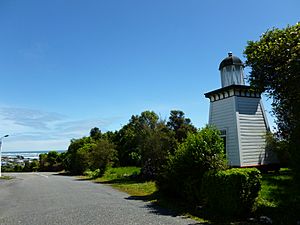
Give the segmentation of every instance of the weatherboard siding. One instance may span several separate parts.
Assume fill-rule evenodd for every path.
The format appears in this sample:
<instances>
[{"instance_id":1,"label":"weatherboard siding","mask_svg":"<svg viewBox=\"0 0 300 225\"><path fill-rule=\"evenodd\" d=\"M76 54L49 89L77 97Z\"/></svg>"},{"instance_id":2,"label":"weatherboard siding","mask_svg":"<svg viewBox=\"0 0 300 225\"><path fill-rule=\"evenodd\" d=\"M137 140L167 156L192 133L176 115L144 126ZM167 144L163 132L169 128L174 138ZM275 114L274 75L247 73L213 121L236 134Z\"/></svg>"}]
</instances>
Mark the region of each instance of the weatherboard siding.
<instances>
[{"instance_id":1,"label":"weatherboard siding","mask_svg":"<svg viewBox=\"0 0 300 225\"><path fill-rule=\"evenodd\" d=\"M253 98L237 97L237 110L239 129L240 143L241 151L240 149L241 162L241 166L248 166L259 165L263 164L268 163L265 151L265 137L267 130L267 125L263 109L261 103L260 98Z\"/></svg>"},{"instance_id":2,"label":"weatherboard siding","mask_svg":"<svg viewBox=\"0 0 300 225\"><path fill-rule=\"evenodd\" d=\"M220 130L226 130L226 152L228 161L231 166L240 166L239 146L238 139L237 124L235 106L235 96L227 98L213 102L211 102L210 107L210 112L209 123L216 126Z\"/></svg>"}]
</instances>

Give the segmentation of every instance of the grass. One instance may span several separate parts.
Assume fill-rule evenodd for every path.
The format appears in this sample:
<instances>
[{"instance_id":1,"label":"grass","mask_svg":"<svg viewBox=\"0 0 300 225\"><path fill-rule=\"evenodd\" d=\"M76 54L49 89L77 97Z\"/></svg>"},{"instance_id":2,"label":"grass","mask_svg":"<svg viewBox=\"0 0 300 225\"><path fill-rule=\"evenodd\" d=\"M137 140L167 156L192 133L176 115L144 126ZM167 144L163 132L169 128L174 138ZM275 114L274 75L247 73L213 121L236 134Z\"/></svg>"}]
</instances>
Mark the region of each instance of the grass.
<instances>
[{"instance_id":1,"label":"grass","mask_svg":"<svg viewBox=\"0 0 300 225\"><path fill-rule=\"evenodd\" d=\"M174 199L167 198L159 194L156 186L154 181L143 181L138 178L138 174L140 173L140 168L136 167L119 167L117 168L110 168L105 172L103 176L94 180L94 182L105 184L108 184L117 189L121 191L125 192L129 194L131 198L145 201L154 203L154 204L173 211L180 215L185 216L192 218L201 222L205 222L207 221L194 215L188 207L182 200Z\"/></svg>"},{"instance_id":2,"label":"grass","mask_svg":"<svg viewBox=\"0 0 300 225\"><path fill-rule=\"evenodd\" d=\"M207 223L212 224L230 224L234 225L241 224L256 224L252 222L232 220L232 221L222 221L202 215L199 208L191 207L184 201L173 198L167 198L159 194L155 185L155 182L151 181L146 182L138 179L138 175L140 172L140 168L134 167L120 167L118 168L109 168L102 177L94 180L94 182L108 184L121 191L128 193L132 198L146 201L150 201L158 205L176 212L176 214L186 216L195 219L203 224ZM279 173L271 172L262 175L262 188L260 192L256 206L256 210L252 216L258 218L261 216L267 216L272 219L273 224L297 224L297 221L300 221L300 188L293 183L292 174L291 170L287 169L281 169Z\"/></svg>"},{"instance_id":3,"label":"grass","mask_svg":"<svg viewBox=\"0 0 300 225\"><path fill-rule=\"evenodd\" d=\"M98 178L94 181L96 182L109 184L113 187L117 189L125 192L132 196L149 196L153 194L153 193L157 191L155 184L155 182L151 181L141 181L137 179L136 179L138 175L140 172L140 168L136 167L120 167L118 168L109 168L101 178Z\"/></svg>"},{"instance_id":4,"label":"grass","mask_svg":"<svg viewBox=\"0 0 300 225\"><path fill-rule=\"evenodd\" d=\"M97 181L102 182L108 182L125 181L132 180L131 177L133 176L137 176L140 172L140 168L138 167L119 167L117 168L108 168L102 177L97 179Z\"/></svg>"},{"instance_id":5,"label":"grass","mask_svg":"<svg viewBox=\"0 0 300 225\"><path fill-rule=\"evenodd\" d=\"M14 179L12 177L8 176L1 176L0 179L5 180L9 180Z\"/></svg>"},{"instance_id":6,"label":"grass","mask_svg":"<svg viewBox=\"0 0 300 225\"><path fill-rule=\"evenodd\" d=\"M257 206L256 215L263 215L267 216L272 219L274 224L297 224L297 221L300 221L300 189L299 185L295 184L292 177L292 171L288 169L281 169L278 174L274 172L272 173L270 172L266 174L263 174L262 183L262 188L257 202Z\"/></svg>"}]
</instances>

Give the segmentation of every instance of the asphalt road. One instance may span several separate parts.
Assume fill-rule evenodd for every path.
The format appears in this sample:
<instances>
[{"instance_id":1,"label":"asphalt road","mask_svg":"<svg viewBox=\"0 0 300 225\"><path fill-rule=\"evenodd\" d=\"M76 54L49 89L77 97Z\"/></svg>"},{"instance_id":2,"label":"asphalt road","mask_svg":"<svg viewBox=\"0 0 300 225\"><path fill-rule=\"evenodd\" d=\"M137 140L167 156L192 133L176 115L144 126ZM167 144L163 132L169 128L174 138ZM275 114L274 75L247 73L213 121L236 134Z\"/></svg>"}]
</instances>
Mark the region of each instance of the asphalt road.
<instances>
[{"instance_id":1,"label":"asphalt road","mask_svg":"<svg viewBox=\"0 0 300 225\"><path fill-rule=\"evenodd\" d=\"M150 203L135 199L122 192L117 191L106 185L93 183L89 181L80 181L73 177L64 176L47 173L16 173L8 175L16 177L11 180L0 180L0 225L52 225L56 224L69 225L89 225L112 224L129 225L166 224L179 225L200 224L192 220L180 217L174 215L169 211L154 206Z\"/></svg>"}]
</instances>

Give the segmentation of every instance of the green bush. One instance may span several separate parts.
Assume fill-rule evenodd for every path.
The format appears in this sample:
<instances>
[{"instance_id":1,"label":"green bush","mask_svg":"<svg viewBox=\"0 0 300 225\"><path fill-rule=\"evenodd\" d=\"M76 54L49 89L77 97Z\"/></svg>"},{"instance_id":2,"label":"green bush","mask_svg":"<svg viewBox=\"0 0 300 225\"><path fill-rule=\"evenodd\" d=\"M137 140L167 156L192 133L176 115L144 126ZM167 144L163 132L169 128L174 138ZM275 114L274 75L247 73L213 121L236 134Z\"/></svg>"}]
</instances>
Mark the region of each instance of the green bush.
<instances>
[{"instance_id":1,"label":"green bush","mask_svg":"<svg viewBox=\"0 0 300 225\"><path fill-rule=\"evenodd\" d=\"M139 145L140 150L141 154L141 166L142 166L140 175L142 179L147 180L156 180L158 175L160 172L163 165L165 165L168 157L168 154L174 149L176 145L176 141L172 133L166 127L163 122L159 122L154 129L148 131L146 136L144 137L142 142Z\"/></svg>"},{"instance_id":2,"label":"green bush","mask_svg":"<svg viewBox=\"0 0 300 225\"><path fill-rule=\"evenodd\" d=\"M86 170L83 174L83 175L93 179L100 177L104 174L103 173L100 169L97 169L93 171L89 170Z\"/></svg>"},{"instance_id":3,"label":"green bush","mask_svg":"<svg viewBox=\"0 0 300 225\"><path fill-rule=\"evenodd\" d=\"M88 156L88 168L92 170L96 170L99 169L101 175L103 175L108 166L112 166L117 159L117 152L115 149L115 145L108 140L106 139L101 139L97 141L96 145L90 148Z\"/></svg>"},{"instance_id":4,"label":"green bush","mask_svg":"<svg viewBox=\"0 0 300 225\"><path fill-rule=\"evenodd\" d=\"M88 137L82 137L84 138L76 139L72 139L64 158L63 161L64 166L66 170L67 171L74 175L78 175L83 173L84 171L88 169L88 159L89 153L91 148L95 146L95 143Z\"/></svg>"},{"instance_id":5,"label":"green bush","mask_svg":"<svg viewBox=\"0 0 300 225\"><path fill-rule=\"evenodd\" d=\"M277 135L270 132L268 132L265 137L266 141L266 145L265 149L268 154L272 156L274 161L278 161L281 167L287 167L289 164L291 158L288 146L289 146L288 142L285 140L281 140Z\"/></svg>"},{"instance_id":6,"label":"green bush","mask_svg":"<svg viewBox=\"0 0 300 225\"><path fill-rule=\"evenodd\" d=\"M202 192L205 197L208 211L212 213L217 213L224 216L240 216L249 213L252 209L261 187L261 176L259 171L255 168L236 168L223 171L210 171L206 173L203 177L202 184Z\"/></svg>"},{"instance_id":7,"label":"green bush","mask_svg":"<svg viewBox=\"0 0 300 225\"><path fill-rule=\"evenodd\" d=\"M200 189L203 176L205 172L212 170L222 170L227 168L227 163L225 158L223 142L219 134L219 131L211 127L207 126L194 134L189 134L185 142L183 142L175 152L175 156L170 156L166 166L163 169L158 178L157 185L160 191L166 194L182 198L192 203L196 204L201 201L201 194Z\"/></svg>"},{"instance_id":8,"label":"green bush","mask_svg":"<svg viewBox=\"0 0 300 225\"><path fill-rule=\"evenodd\" d=\"M75 139L71 140L71 143L63 159L64 165L66 170L75 175L83 174L83 172L89 170L94 171L97 169L101 170L100 171L102 175L108 166L112 166L113 164L117 162L117 152L115 149L115 145L108 140L103 138L98 140L95 140L89 137L84 137L80 139Z\"/></svg>"}]
</instances>

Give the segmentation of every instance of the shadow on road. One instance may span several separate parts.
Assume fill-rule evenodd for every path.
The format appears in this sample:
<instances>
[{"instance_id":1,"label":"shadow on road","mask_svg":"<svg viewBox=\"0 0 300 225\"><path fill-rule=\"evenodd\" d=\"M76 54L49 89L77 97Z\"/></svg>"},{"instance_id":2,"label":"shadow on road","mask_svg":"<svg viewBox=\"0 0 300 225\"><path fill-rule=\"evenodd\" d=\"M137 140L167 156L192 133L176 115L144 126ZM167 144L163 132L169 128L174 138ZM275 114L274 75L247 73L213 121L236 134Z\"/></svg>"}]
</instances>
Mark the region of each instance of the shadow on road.
<instances>
[{"instance_id":1,"label":"shadow on road","mask_svg":"<svg viewBox=\"0 0 300 225\"><path fill-rule=\"evenodd\" d=\"M129 200L138 201L136 200L147 202L147 203L145 207L152 213L162 215L170 216L175 217L179 215L169 209L163 208L154 203L150 202L152 200L148 198L150 197L148 196L130 196L124 199Z\"/></svg>"},{"instance_id":2,"label":"shadow on road","mask_svg":"<svg viewBox=\"0 0 300 225\"><path fill-rule=\"evenodd\" d=\"M163 199L162 198L159 194L160 193L156 192L152 194L147 196L130 196L124 199L131 201L143 201L146 203L145 208L147 208L149 212L154 214L166 216L177 217L188 218L188 216L182 216L187 213L178 208L177 208L173 210L169 208L171 207L165 206L167 207L163 207L166 203L167 200ZM200 222L196 223L191 223L191 225L207 225L210 223L204 222Z\"/></svg>"}]
</instances>

